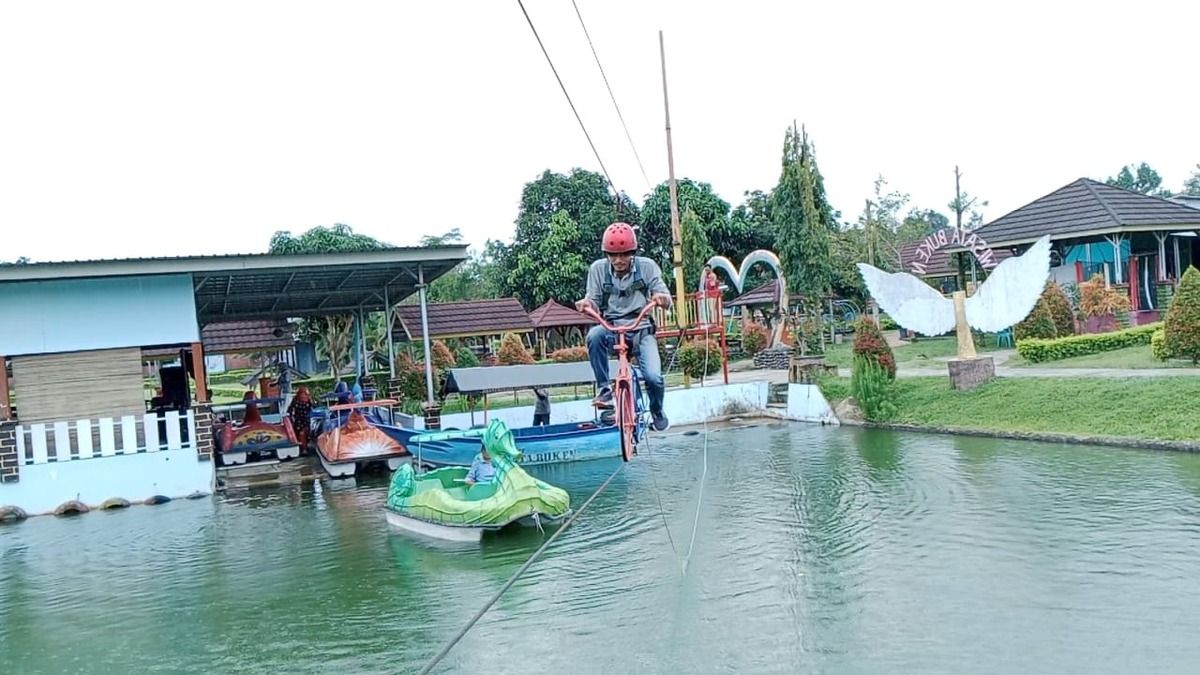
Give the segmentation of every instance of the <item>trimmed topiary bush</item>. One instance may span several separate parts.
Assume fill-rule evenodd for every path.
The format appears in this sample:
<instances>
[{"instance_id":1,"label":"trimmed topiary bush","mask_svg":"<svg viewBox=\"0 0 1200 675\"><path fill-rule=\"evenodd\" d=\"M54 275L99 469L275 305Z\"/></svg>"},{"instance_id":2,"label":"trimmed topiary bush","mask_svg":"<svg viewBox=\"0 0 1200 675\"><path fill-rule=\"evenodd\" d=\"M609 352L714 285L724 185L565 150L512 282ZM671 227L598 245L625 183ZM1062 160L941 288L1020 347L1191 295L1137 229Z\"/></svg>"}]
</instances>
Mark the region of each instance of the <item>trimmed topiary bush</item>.
<instances>
[{"instance_id":1,"label":"trimmed topiary bush","mask_svg":"<svg viewBox=\"0 0 1200 675\"><path fill-rule=\"evenodd\" d=\"M884 369L874 360L865 356L856 356L853 361L851 379L851 395L866 419L870 421L882 421L892 417L898 412L894 399L893 382Z\"/></svg>"},{"instance_id":2,"label":"trimmed topiary bush","mask_svg":"<svg viewBox=\"0 0 1200 675\"><path fill-rule=\"evenodd\" d=\"M1180 358L1190 358L1194 364L1200 362L1200 270L1190 265L1183 275L1164 322L1164 349L1172 356Z\"/></svg>"},{"instance_id":3,"label":"trimmed topiary bush","mask_svg":"<svg viewBox=\"0 0 1200 675\"><path fill-rule=\"evenodd\" d=\"M896 372L896 363L894 353L884 338L880 329L869 316L863 315L855 322L855 336L853 346L853 354L871 359L881 367L890 379L894 379Z\"/></svg>"},{"instance_id":4,"label":"trimmed topiary bush","mask_svg":"<svg viewBox=\"0 0 1200 675\"><path fill-rule=\"evenodd\" d=\"M1051 361L1115 350L1133 346L1150 344L1154 332L1162 328L1162 323L1143 325L1114 332L1076 335L1049 340L1035 339L1018 340L1016 345L1017 351L1023 358L1032 363Z\"/></svg>"},{"instance_id":5,"label":"trimmed topiary bush","mask_svg":"<svg viewBox=\"0 0 1200 675\"><path fill-rule=\"evenodd\" d=\"M1167 361L1170 357L1170 353L1167 351L1165 343L1165 330L1160 328L1154 331L1151 336L1150 345L1153 358L1160 361Z\"/></svg>"},{"instance_id":6,"label":"trimmed topiary bush","mask_svg":"<svg viewBox=\"0 0 1200 675\"><path fill-rule=\"evenodd\" d=\"M435 370L441 370L456 367L457 364L455 356L444 342L440 340L435 340L431 345L431 358Z\"/></svg>"},{"instance_id":7,"label":"trimmed topiary bush","mask_svg":"<svg viewBox=\"0 0 1200 675\"><path fill-rule=\"evenodd\" d=\"M586 347L570 347L558 349L554 351L549 355L551 360L557 363L566 363L587 361L589 357L588 351Z\"/></svg>"},{"instance_id":8,"label":"trimmed topiary bush","mask_svg":"<svg viewBox=\"0 0 1200 675\"><path fill-rule=\"evenodd\" d=\"M752 357L760 352L766 347L769 337L768 331L766 327L758 323L750 323L743 330L741 346L744 356Z\"/></svg>"},{"instance_id":9,"label":"trimmed topiary bush","mask_svg":"<svg viewBox=\"0 0 1200 675\"><path fill-rule=\"evenodd\" d=\"M1062 287L1056 281L1049 281L1042 295L1041 300L1049 311L1052 318L1056 333L1056 337L1065 337L1075 334L1074 314L1070 301Z\"/></svg>"},{"instance_id":10,"label":"trimmed topiary bush","mask_svg":"<svg viewBox=\"0 0 1200 675\"><path fill-rule=\"evenodd\" d=\"M722 355L719 342L711 339L707 340L700 339L689 341L680 347L676 358L679 366L689 377L699 379L705 376L720 371L722 364ZM707 363L705 358L706 352L706 341L707 343Z\"/></svg>"},{"instance_id":11,"label":"trimmed topiary bush","mask_svg":"<svg viewBox=\"0 0 1200 675\"><path fill-rule=\"evenodd\" d=\"M1058 337L1055 321L1043 297L1038 300L1033 309L1027 317L1014 326L1013 333L1016 340L1039 339L1050 340Z\"/></svg>"},{"instance_id":12,"label":"trimmed topiary bush","mask_svg":"<svg viewBox=\"0 0 1200 675\"><path fill-rule=\"evenodd\" d=\"M519 335L515 333L506 333L503 337L497 353L498 362L503 365L526 365L535 363L532 355L525 347Z\"/></svg>"},{"instance_id":13,"label":"trimmed topiary bush","mask_svg":"<svg viewBox=\"0 0 1200 675\"><path fill-rule=\"evenodd\" d=\"M481 364L478 358L472 350L466 347L459 347L454 353L457 366L462 368L477 367Z\"/></svg>"}]
</instances>

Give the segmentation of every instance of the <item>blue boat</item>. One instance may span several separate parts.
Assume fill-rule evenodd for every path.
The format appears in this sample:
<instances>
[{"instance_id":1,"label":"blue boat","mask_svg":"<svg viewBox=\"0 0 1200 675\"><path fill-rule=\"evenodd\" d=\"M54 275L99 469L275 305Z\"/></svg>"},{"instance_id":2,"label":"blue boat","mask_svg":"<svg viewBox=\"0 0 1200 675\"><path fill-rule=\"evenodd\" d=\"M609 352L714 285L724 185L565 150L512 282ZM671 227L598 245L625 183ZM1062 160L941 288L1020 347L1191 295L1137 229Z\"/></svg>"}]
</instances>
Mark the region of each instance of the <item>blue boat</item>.
<instances>
[{"instance_id":1,"label":"blue boat","mask_svg":"<svg viewBox=\"0 0 1200 675\"><path fill-rule=\"evenodd\" d=\"M511 430L521 454L517 462L523 466L621 457L619 428L613 422L611 410L593 420L516 428ZM526 389L588 384L594 395L594 377L590 364L586 362L571 363L461 368L450 369L442 391L443 396L453 393L483 397L485 423L488 394ZM465 437L412 442L415 431L396 427L380 426L387 434L398 433L407 437L392 436L406 446L418 464L432 467L470 465L479 452L481 444L477 438ZM636 400L639 413L638 438L643 434L648 422L648 402L634 367ZM610 372L616 372L616 362L610 362Z\"/></svg>"},{"instance_id":2,"label":"blue boat","mask_svg":"<svg viewBox=\"0 0 1200 675\"><path fill-rule=\"evenodd\" d=\"M404 447L418 465L433 468L448 466L469 466L481 450L480 438L450 434L430 441L415 436L428 436L427 431L395 425L389 405L398 401L381 400L358 403L342 403L313 413L315 435L323 435L346 424L350 409L360 409L367 422ZM517 463L525 466L621 457L619 429L613 422L611 410L591 420L510 429L521 453ZM594 377L589 363L574 363L460 368L450 369L442 391L443 397L450 394L482 396L484 405L483 424L474 424L472 428L483 428L487 419L487 395L491 393L592 383ZM639 413L638 438L642 437L648 422L648 400L635 378ZM610 364L613 373L616 369L615 362Z\"/></svg>"},{"instance_id":3,"label":"blue boat","mask_svg":"<svg viewBox=\"0 0 1200 675\"><path fill-rule=\"evenodd\" d=\"M523 466L619 457L621 453L618 429L614 424L601 422L582 422L520 428L511 430L518 448L521 452L517 462ZM444 440L407 442L406 446L418 464L434 467L470 465L479 453L482 444L478 438L460 437ZM390 435L397 431L411 439L421 432L405 429L380 427Z\"/></svg>"}]
</instances>

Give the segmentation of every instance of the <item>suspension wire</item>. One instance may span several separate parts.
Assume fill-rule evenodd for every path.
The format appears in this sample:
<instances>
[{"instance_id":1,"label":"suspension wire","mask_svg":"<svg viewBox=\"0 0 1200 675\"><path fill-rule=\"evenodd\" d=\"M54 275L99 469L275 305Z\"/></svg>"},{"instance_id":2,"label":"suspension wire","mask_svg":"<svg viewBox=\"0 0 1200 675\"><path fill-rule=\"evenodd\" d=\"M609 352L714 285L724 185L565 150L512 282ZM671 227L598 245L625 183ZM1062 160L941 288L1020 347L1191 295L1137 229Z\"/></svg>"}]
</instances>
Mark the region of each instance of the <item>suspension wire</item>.
<instances>
[{"instance_id":1,"label":"suspension wire","mask_svg":"<svg viewBox=\"0 0 1200 675\"><path fill-rule=\"evenodd\" d=\"M620 120L633 153L649 190L653 191L653 187L649 180L628 128L616 100L615 95L607 78L587 28L576 1L572 0L575 11L601 74L617 114Z\"/></svg>"},{"instance_id":2,"label":"suspension wire","mask_svg":"<svg viewBox=\"0 0 1200 675\"><path fill-rule=\"evenodd\" d=\"M535 27L524 5L522 0L517 1L542 51L555 76L557 81L573 112L608 182L614 193L618 211L621 205L620 193L608 172L574 104Z\"/></svg>"},{"instance_id":3,"label":"suspension wire","mask_svg":"<svg viewBox=\"0 0 1200 675\"><path fill-rule=\"evenodd\" d=\"M419 671L421 675L427 674L441 661L478 621L524 573L560 535L564 533L621 471L627 463L622 461L617 468L567 520L552 534L508 580L466 624L461 630L445 643L439 652Z\"/></svg>"},{"instance_id":4,"label":"suspension wire","mask_svg":"<svg viewBox=\"0 0 1200 675\"><path fill-rule=\"evenodd\" d=\"M688 550L682 562L682 573L686 576L688 567L694 546L703 497L705 480L708 467L707 457L709 436L708 423L708 414L703 419L704 438L702 455L703 459L703 466L701 475L693 524ZM707 372L710 342L708 335L710 329L706 328L705 333L705 354L703 362L703 371ZM701 385L703 386L704 381L702 376Z\"/></svg>"}]
</instances>

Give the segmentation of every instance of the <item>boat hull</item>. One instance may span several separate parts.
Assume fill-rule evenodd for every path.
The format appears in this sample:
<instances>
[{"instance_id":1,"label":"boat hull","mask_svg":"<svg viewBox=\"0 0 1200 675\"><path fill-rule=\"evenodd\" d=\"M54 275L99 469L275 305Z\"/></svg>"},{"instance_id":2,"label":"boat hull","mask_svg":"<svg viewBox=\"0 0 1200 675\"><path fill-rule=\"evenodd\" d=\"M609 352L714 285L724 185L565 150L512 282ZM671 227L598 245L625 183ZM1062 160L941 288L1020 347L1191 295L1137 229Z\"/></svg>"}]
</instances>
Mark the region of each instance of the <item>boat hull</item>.
<instances>
[{"instance_id":1,"label":"boat hull","mask_svg":"<svg viewBox=\"0 0 1200 675\"><path fill-rule=\"evenodd\" d=\"M617 427L601 425L589 426L575 423L530 427L513 430L514 439L521 454L517 461L518 465L527 466L619 457L621 453ZM391 426L379 426L383 431L405 445L421 465L436 466L470 466L480 449L480 439L463 438L419 443L409 442L412 437L423 432Z\"/></svg>"}]
</instances>

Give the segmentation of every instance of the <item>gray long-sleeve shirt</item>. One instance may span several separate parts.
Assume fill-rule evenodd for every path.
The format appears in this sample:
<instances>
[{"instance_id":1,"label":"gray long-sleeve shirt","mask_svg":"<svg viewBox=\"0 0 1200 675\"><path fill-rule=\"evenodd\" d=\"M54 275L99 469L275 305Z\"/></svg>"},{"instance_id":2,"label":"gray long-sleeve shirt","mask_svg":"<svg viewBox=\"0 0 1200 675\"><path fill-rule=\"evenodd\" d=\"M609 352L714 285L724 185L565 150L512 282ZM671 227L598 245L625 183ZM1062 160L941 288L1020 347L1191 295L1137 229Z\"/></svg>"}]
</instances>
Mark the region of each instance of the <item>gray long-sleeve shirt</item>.
<instances>
[{"instance_id":1,"label":"gray long-sleeve shirt","mask_svg":"<svg viewBox=\"0 0 1200 675\"><path fill-rule=\"evenodd\" d=\"M615 320L625 318L631 322L653 295L659 293L669 295L670 291L663 279L660 267L651 259L635 255L631 261L638 271L635 276L633 266L624 278L617 276L606 258L598 259L590 266L587 281L586 298L593 302L597 308L603 307L604 293L604 285L611 279L613 287L608 299L608 306L603 315L606 319L619 325ZM631 287L638 275L646 286L645 293L631 292Z\"/></svg>"}]
</instances>

